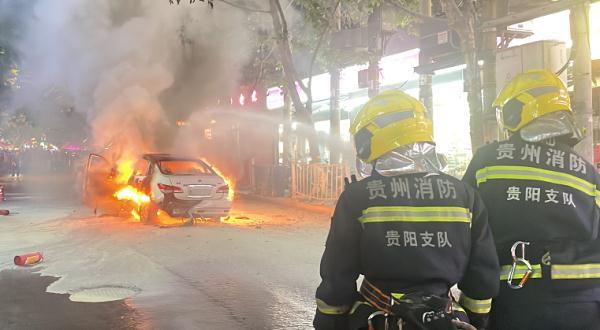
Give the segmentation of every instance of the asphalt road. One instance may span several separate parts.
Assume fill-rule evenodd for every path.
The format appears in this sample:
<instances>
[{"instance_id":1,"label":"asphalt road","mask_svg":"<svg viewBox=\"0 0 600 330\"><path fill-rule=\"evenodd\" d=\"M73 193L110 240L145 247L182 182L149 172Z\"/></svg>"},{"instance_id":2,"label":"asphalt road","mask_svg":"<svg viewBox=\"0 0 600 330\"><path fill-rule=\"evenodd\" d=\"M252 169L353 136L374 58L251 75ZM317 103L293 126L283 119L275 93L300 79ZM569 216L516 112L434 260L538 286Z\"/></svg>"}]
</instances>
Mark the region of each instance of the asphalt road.
<instances>
[{"instance_id":1,"label":"asphalt road","mask_svg":"<svg viewBox=\"0 0 600 330\"><path fill-rule=\"evenodd\" d=\"M173 227L163 228L136 223L127 218L95 214L72 198L44 193L23 196L4 202L0 207L10 209L13 214L0 219L0 329L306 329L310 328L314 309L314 291L319 282L318 267L329 224L329 216L253 199L236 200L231 216L227 221L202 222L190 227ZM45 258L38 266L24 269L13 265L12 259L16 254L41 251Z\"/></svg>"}]
</instances>

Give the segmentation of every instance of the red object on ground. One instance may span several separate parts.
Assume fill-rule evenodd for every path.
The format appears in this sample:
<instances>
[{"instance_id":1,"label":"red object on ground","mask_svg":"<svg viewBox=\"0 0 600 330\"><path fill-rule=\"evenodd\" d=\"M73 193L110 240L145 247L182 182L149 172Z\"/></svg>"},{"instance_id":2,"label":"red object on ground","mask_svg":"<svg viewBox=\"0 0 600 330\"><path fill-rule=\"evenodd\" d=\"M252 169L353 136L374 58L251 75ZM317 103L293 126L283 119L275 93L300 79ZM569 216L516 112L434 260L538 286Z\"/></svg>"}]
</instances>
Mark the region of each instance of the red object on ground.
<instances>
[{"instance_id":1,"label":"red object on ground","mask_svg":"<svg viewBox=\"0 0 600 330\"><path fill-rule=\"evenodd\" d=\"M43 256L42 253L38 252L33 252L35 253L30 253L14 257L14 263L17 265L21 266L32 265L37 263L43 260Z\"/></svg>"},{"instance_id":2,"label":"red object on ground","mask_svg":"<svg viewBox=\"0 0 600 330\"><path fill-rule=\"evenodd\" d=\"M10 213L10 211L9 210L1 209L0 210L0 215L5 216L9 215Z\"/></svg>"}]
</instances>

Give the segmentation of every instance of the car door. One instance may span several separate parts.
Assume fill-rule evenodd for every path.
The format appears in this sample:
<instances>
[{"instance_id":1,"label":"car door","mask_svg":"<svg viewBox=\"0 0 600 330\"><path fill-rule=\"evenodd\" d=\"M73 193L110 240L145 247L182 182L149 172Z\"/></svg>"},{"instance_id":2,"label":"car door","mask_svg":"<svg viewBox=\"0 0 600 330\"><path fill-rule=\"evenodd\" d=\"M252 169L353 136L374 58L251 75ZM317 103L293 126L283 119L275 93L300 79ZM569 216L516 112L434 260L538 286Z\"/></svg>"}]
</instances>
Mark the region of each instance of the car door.
<instances>
[{"instance_id":1,"label":"car door","mask_svg":"<svg viewBox=\"0 0 600 330\"><path fill-rule=\"evenodd\" d=\"M115 185L112 179L114 175L114 169L106 158L100 155L91 153L89 156L83 174L83 186L82 188L84 203L96 206L101 198L111 197L114 192Z\"/></svg>"}]
</instances>

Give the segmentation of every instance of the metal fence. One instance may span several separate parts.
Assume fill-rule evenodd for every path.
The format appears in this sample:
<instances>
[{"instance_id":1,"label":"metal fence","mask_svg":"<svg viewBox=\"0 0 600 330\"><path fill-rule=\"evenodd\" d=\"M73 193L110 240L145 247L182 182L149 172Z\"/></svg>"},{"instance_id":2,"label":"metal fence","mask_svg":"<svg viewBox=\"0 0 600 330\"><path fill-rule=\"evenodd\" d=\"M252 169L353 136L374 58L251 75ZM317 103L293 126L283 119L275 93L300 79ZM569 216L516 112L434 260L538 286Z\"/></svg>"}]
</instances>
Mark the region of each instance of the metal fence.
<instances>
[{"instance_id":1,"label":"metal fence","mask_svg":"<svg viewBox=\"0 0 600 330\"><path fill-rule=\"evenodd\" d=\"M344 178L350 175L348 166L337 164L296 164L291 167L291 191L292 197L323 201L336 201L344 188Z\"/></svg>"}]
</instances>

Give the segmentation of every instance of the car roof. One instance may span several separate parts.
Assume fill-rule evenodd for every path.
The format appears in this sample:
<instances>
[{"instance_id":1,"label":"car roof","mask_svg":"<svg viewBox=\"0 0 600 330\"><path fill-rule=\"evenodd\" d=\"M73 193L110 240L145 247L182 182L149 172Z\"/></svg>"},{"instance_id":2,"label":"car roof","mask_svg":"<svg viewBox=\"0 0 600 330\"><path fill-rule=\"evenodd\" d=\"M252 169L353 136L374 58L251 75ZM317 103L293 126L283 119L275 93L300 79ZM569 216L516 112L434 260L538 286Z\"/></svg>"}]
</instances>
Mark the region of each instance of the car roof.
<instances>
[{"instance_id":1,"label":"car roof","mask_svg":"<svg viewBox=\"0 0 600 330\"><path fill-rule=\"evenodd\" d=\"M153 153L149 154L144 154L142 158L153 162L169 160L179 160L202 161L201 159L192 157L180 156L169 154L156 153Z\"/></svg>"}]
</instances>

